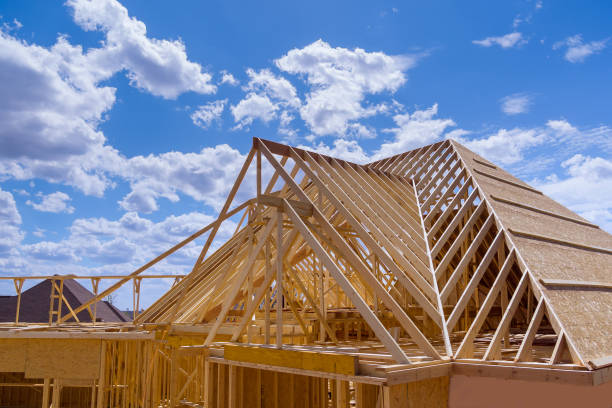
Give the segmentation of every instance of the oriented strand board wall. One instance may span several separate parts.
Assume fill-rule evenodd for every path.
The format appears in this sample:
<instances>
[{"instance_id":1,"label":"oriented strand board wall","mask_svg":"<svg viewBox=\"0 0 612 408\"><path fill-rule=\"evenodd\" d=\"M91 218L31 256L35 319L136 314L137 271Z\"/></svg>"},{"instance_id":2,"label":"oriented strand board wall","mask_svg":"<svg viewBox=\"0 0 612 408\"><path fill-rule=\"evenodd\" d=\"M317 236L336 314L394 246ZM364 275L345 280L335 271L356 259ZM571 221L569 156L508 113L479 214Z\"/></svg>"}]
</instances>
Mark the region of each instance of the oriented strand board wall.
<instances>
[{"instance_id":1,"label":"oriented strand board wall","mask_svg":"<svg viewBox=\"0 0 612 408\"><path fill-rule=\"evenodd\" d=\"M460 375L455 375L451 377L450 386L449 408L514 408L518 407L525 408L542 408L546 407L565 408L585 407L592 408L610 408L612 404L612 381L598 386L583 386L542 382L532 382L480 377L471 377Z\"/></svg>"},{"instance_id":2,"label":"oriented strand board wall","mask_svg":"<svg viewBox=\"0 0 612 408\"><path fill-rule=\"evenodd\" d=\"M25 372L25 364L26 348L23 340L11 339L0 339L0 372Z\"/></svg>"},{"instance_id":3,"label":"oriented strand board wall","mask_svg":"<svg viewBox=\"0 0 612 408\"><path fill-rule=\"evenodd\" d=\"M27 378L54 378L97 379L99 375L100 363L101 340L79 339L24 339L26 354L25 374Z\"/></svg>"},{"instance_id":4,"label":"oriented strand board wall","mask_svg":"<svg viewBox=\"0 0 612 408\"><path fill-rule=\"evenodd\" d=\"M435 408L444 408L448 407L449 397L449 376L434 378L408 383L408 408L428 407Z\"/></svg>"}]
</instances>

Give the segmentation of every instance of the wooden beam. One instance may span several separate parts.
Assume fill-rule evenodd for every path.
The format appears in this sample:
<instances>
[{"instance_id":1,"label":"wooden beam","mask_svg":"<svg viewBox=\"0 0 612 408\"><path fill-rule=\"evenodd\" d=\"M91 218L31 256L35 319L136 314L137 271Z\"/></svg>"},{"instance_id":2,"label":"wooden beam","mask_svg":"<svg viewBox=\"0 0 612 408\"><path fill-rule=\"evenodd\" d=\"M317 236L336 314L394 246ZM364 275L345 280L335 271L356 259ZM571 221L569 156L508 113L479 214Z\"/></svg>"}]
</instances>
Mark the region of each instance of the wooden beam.
<instances>
[{"instance_id":1,"label":"wooden beam","mask_svg":"<svg viewBox=\"0 0 612 408\"><path fill-rule=\"evenodd\" d=\"M516 356L514 360L515 362L526 361L530 361L532 360L531 356L532 344L545 312L545 300L541 298L530 321L528 328L524 336Z\"/></svg>"},{"instance_id":2,"label":"wooden beam","mask_svg":"<svg viewBox=\"0 0 612 408\"><path fill-rule=\"evenodd\" d=\"M321 245L313 236L299 216L287 201L286 204L288 213L295 226L299 230L301 235L325 266L335 280L340 286L381 341L397 361L401 363L409 363L408 358L400 347L354 288L350 282L338 268Z\"/></svg>"}]
</instances>

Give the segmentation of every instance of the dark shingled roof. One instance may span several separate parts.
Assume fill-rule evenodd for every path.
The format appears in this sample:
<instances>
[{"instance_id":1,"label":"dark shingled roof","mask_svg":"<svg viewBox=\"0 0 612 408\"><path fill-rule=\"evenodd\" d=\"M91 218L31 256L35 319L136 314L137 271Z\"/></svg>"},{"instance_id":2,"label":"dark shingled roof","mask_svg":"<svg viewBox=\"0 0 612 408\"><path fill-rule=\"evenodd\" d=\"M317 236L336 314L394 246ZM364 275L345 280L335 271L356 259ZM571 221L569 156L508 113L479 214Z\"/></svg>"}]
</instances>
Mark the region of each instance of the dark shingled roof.
<instances>
[{"instance_id":1,"label":"dark shingled roof","mask_svg":"<svg viewBox=\"0 0 612 408\"><path fill-rule=\"evenodd\" d=\"M22 293L20 307L19 322L46 323L49 321L49 312L51 288L51 280L47 279ZM73 310L95 296L92 293L76 281L72 279L64 279L63 295ZM129 317L124 314L118 309L106 301L98 301L96 315L97 321L110 322L125 322L130 321ZM17 301L17 296L0 296L0 322L14 322L15 318ZM91 316L87 310L82 310L77 316L81 322L92 322ZM67 306L63 304L62 311L62 315L69 314L70 312ZM67 321L75 321L73 317ZM93 311L93 304L90 309Z\"/></svg>"}]
</instances>

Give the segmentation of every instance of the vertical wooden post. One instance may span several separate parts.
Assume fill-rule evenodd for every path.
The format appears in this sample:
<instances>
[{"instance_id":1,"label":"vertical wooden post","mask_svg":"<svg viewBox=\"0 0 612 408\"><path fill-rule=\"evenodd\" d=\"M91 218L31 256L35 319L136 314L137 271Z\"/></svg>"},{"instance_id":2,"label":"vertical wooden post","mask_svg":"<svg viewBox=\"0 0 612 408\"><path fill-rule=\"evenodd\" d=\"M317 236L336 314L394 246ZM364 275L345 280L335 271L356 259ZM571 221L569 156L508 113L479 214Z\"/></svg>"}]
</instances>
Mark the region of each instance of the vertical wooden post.
<instances>
[{"instance_id":1,"label":"vertical wooden post","mask_svg":"<svg viewBox=\"0 0 612 408\"><path fill-rule=\"evenodd\" d=\"M335 408L349 408L350 399L349 390L349 382L340 380L335 380L336 399L335 404Z\"/></svg>"},{"instance_id":2,"label":"vertical wooden post","mask_svg":"<svg viewBox=\"0 0 612 408\"><path fill-rule=\"evenodd\" d=\"M50 383L50 379L45 377L44 382L43 388L42 403L42 408L49 408L49 401Z\"/></svg>"},{"instance_id":3,"label":"vertical wooden post","mask_svg":"<svg viewBox=\"0 0 612 408\"><path fill-rule=\"evenodd\" d=\"M319 275L320 302L320 306L321 314L325 317L327 317L326 311L325 296L325 280L324 269L322 263L317 258L317 263ZM320 323L320 341L323 342L326 340L325 322L322 320Z\"/></svg>"},{"instance_id":4,"label":"vertical wooden post","mask_svg":"<svg viewBox=\"0 0 612 408\"><path fill-rule=\"evenodd\" d=\"M98 293L98 289L100 280L100 278L91 278L93 293L94 291L94 298L97 297ZM94 327L96 322L97 316L97 308L98 302L94 302L93 321L93 322Z\"/></svg>"},{"instance_id":5,"label":"vertical wooden post","mask_svg":"<svg viewBox=\"0 0 612 408\"><path fill-rule=\"evenodd\" d=\"M264 302L265 314L265 331L264 335L265 339L265 344L270 344L270 301L271 303L270 294L270 289L268 286L265 290L265 298ZM264 282L271 282L270 276L272 272L270 262L271 251L270 248L270 242L269 237L266 242L265 253L265 277Z\"/></svg>"},{"instance_id":6,"label":"vertical wooden post","mask_svg":"<svg viewBox=\"0 0 612 408\"><path fill-rule=\"evenodd\" d=\"M100 360L100 368L98 381L97 400L97 408L103 408L104 406L105 387L106 385L105 381L106 377L106 349L107 345L106 341L102 341L101 347Z\"/></svg>"},{"instance_id":7,"label":"vertical wooden post","mask_svg":"<svg viewBox=\"0 0 612 408\"><path fill-rule=\"evenodd\" d=\"M19 321L20 305L21 298L21 294L24 281L24 278L16 278L18 279L14 279L14 283L17 294L17 301L16 310L15 323L16 325Z\"/></svg>"},{"instance_id":8,"label":"vertical wooden post","mask_svg":"<svg viewBox=\"0 0 612 408\"><path fill-rule=\"evenodd\" d=\"M229 365L229 372L228 395L228 408L238 408L238 398L240 394L240 390L239 390L237 384L238 380L237 375L237 367L234 365Z\"/></svg>"},{"instance_id":9,"label":"vertical wooden post","mask_svg":"<svg viewBox=\"0 0 612 408\"><path fill-rule=\"evenodd\" d=\"M61 387L61 380L57 378L54 378L53 386L52 405L53 408L60 408Z\"/></svg>"},{"instance_id":10,"label":"vertical wooden post","mask_svg":"<svg viewBox=\"0 0 612 408\"><path fill-rule=\"evenodd\" d=\"M502 317L508 307L508 294L507 283L504 281L502 285L501 292L500 300L501 304L501 307ZM504 334L503 340L503 344L505 348L509 347L509 329L506 334Z\"/></svg>"},{"instance_id":11,"label":"vertical wooden post","mask_svg":"<svg viewBox=\"0 0 612 408\"><path fill-rule=\"evenodd\" d=\"M283 322L283 285L282 281L283 269L282 237L283 229L283 216L281 208L277 209L277 235L276 244L277 248L276 283L276 348L282 348Z\"/></svg>"},{"instance_id":12,"label":"vertical wooden post","mask_svg":"<svg viewBox=\"0 0 612 408\"><path fill-rule=\"evenodd\" d=\"M408 407L408 389L406 384L397 384L399 385L385 386L383 388L383 408L403 408Z\"/></svg>"}]
</instances>

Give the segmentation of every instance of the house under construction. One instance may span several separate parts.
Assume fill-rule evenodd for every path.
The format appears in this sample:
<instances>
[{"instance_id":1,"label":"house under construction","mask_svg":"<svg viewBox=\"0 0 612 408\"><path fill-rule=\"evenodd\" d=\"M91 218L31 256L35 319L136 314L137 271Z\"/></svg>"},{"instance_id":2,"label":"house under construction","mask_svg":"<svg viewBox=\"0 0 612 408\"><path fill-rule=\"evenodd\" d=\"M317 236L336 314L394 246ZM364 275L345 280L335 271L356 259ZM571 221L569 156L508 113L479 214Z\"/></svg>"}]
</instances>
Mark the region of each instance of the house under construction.
<instances>
[{"instance_id":1,"label":"house under construction","mask_svg":"<svg viewBox=\"0 0 612 408\"><path fill-rule=\"evenodd\" d=\"M14 281L18 299L14 323L0 325L0 407L108 407L329 408L577 406L612 407L612 236L505 171L450 139L365 165L361 165L256 138L218 219L128 276L90 277L94 296L76 308L66 307L62 289L65 276L51 276L49 322L35 324L19 320L21 288L27 277L4 277ZM207 239L190 273L177 280L170 290L131 322L97 322L95 305L123 285L132 285L135 311L139 310L140 285L148 268L199 237ZM256 177L256 195L244 203L233 203L238 190L248 177ZM214 240L224 221L238 223L235 233L220 245ZM113 279L107 290L97 290L100 279ZM78 318L85 313L92 317L86 323Z\"/></svg>"}]
</instances>

